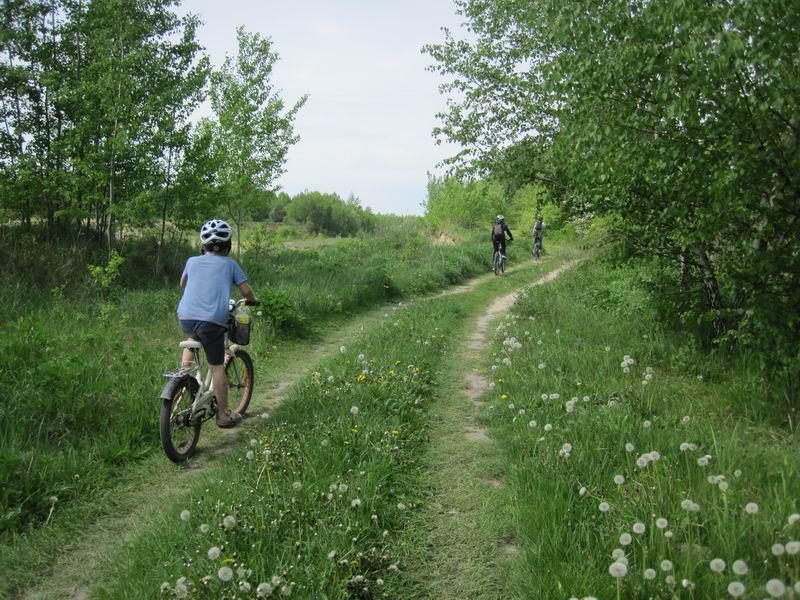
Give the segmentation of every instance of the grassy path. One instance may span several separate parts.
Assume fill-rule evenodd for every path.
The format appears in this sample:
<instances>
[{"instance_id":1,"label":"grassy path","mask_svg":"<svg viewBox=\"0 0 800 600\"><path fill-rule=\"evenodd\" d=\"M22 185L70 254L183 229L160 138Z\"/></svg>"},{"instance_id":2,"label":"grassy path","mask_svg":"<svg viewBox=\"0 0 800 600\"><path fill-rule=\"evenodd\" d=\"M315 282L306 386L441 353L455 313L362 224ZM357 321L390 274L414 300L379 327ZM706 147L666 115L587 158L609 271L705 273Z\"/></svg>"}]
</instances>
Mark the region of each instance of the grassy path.
<instances>
[{"instance_id":1,"label":"grassy path","mask_svg":"<svg viewBox=\"0 0 800 600\"><path fill-rule=\"evenodd\" d=\"M256 388L249 415L241 427L231 430L220 430L213 427L204 428L196 457L184 467L176 467L157 454L129 468L118 486L96 496L93 503L80 503L65 509L51 524L22 539L21 543L2 549L8 558L2 560L7 579L0 589L0 597L8 596L33 599L58 598L80 599L89 597L89 588L102 584L115 558L141 531L153 527L164 508L173 505L206 482L210 485L221 477L224 462L216 458L231 452L246 435L256 430L264 416L277 406L296 382L321 360L387 316L389 307L382 306L331 327L315 342L289 341L275 351L274 355L257 367ZM482 283L494 279L494 274L487 274L428 298L473 291Z\"/></svg>"},{"instance_id":2,"label":"grassy path","mask_svg":"<svg viewBox=\"0 0 800 600\"><path fill-rule=\"evenodd\" d=\"M519 552L511 531L508 508L513 500L503 482L505 472L502 451L493 443L486 429L476 424L478 409L484 404L481 398L491 384L480 372L492 324L513 305L519 289L493 299L471 326L463 344L453 352L452 363L460 366L445 377L432 416L431 446L425 461L427 474L424 479L425 507L408 538L408 556L415 585L414 597L448 598L498 598L502 593L502 564ZM548 264L549 272L531 285L543 285L577 263L569 261L559 265ZM419 553L420 546L426 551Z\"/></svg>"},{"instance_id":3,"label":"grassy path","mask_svg":"<svg viewBox=\"0 0 800 600\"><path fill-rule=\"evenodd\" d=\"M164 506L170 506L202 480L218 478L223 464L214 457L229 453L240 439L257 427L260 418L278 405L292 385L318 361L382 318L388 309L381 306L330 328L315 342L292 341L284 343L266 363L258 366L255 391L248 416L239 428L224 430L207 425L202 432L197 455L184 467L175 466L158 453L131 468L121 484L97 497L93 504L73 507L51 529L43 528L31 536L26 545L15 550L17 560L27 566L11 576L19 578L22 589L17 595L25 599L68 598L76 600L88 597L87 585L96 583L105 571L104 564L131 540L139 529L147 527ZM157 403L153 401L154 416L157 414Z\"/></svg>"}]
</instances>

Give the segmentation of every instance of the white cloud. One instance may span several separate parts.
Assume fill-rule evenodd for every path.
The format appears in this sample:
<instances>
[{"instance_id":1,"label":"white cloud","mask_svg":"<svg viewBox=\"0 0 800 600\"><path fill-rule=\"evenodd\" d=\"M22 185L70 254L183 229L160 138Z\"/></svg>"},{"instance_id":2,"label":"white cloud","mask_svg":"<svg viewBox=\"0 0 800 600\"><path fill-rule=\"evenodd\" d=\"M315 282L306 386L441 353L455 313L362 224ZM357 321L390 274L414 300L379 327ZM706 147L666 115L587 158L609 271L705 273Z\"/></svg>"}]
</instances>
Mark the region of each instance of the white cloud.
<instances>
[{"instance_id":1,"label":"white cloud","mask_svg":"<svg viewBox=\"0 0 800 600\"><path fill-rule=\"evenodd\" d=\"M278 182L286 191L293 194L308 188L347 195L353 191L365 204L380 212L420 213L425 194L426 172L434 170L436 164L456 151L443 146L436 146L430 132L436 123L435 114L446 106L437 91L438 77L425 70L431 59L419 52L423 44L441 41L440 26L456 29L460 20L450 0L407 0L403 2L369 2L365 0L341 0L337 2L314 0L292 3L258 0L188 0L182 9L199 14L205 24L198 33L216 65L222 61L225 53L235 53L235 28L240 24L271 37L281 58L274 71L274 82L289 103L308 92L309 100L298 115L295 127L302 140L288 152L287 173Z\"/></svg>"}]
</instances>

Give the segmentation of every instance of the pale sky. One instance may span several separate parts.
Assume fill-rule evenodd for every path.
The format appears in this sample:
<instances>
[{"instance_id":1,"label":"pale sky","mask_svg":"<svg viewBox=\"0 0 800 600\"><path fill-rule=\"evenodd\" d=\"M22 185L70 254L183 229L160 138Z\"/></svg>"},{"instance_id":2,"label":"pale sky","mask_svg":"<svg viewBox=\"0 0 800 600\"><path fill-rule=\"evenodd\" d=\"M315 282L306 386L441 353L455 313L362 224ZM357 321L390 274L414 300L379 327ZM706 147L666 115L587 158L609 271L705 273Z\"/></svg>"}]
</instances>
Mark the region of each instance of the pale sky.
<instances>
[{"instance_id":1,"label":"pale sky","mask_svg":"<svg viewBox=\"0 0 800 600\"><path fill-rule=\"evenodd\" d=\"M302 140L290 149L285 173L277 183L291 195L306 189L337 193L345 199L351 192L378 213L421 214L428 171L437 172L436 164L456 151L454 147L436 146L430 132L437 123L435 113L445 108L444 100L438 93L439 76L424 69L432 60L419 51L424 44L443 41L442 26L457 30L462 19L456 15L452 0L298 0L291 2L268 0L184 0L182 10L196 14L204 21L198 36L215 66L221 63L226 53L236 54L236 27L240 25L270 37L280 57L274 72L274 83L289 105L308 92L309 99L299 113L294 127Z\"/></svg>"}]
</instances>

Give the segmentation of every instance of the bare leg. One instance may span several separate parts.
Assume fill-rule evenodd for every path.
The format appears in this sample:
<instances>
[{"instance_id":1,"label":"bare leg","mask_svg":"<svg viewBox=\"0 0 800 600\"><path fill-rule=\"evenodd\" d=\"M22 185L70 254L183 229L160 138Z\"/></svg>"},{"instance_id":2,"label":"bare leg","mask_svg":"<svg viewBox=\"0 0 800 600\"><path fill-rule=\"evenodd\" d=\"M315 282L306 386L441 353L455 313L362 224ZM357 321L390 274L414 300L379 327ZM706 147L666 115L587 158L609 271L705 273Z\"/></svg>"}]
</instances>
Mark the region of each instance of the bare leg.
<instances>
[{"instance_id":1,"label":"bare leg","mask_svg":"<svg viewBox=\"0 0 800 600\"><path fill-rule=\"evenodd\" d=\"M217 399L218 415L223 415L227 414L228 408L228 382L224 365L208 365L213 377L213 388Z\"/></svg>"},{"instance_id":2,"label":"bare leg","mask_svg":"<svg viewBox=\"0 0 800 600\"><path fill-rule=\"evenodd\" d=\"M194 352L190 349L184 348L182 352L182 367L188 367L193 365L195 361Z\"/></svg>"}]
</instances>

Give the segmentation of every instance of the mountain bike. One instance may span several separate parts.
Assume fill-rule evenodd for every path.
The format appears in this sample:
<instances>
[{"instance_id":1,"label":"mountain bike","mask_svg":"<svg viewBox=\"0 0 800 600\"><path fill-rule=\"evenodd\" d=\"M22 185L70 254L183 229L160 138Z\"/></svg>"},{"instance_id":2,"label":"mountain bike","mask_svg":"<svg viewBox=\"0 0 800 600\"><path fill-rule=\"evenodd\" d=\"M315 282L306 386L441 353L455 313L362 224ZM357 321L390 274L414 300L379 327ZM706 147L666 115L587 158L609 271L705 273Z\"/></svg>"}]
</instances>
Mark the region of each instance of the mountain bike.
<instances>
[{"instance_id":1,"label":"mountain bike","mask_svg":"<svg viewBox=\"0 0 800 600\"><path fill-rule=\"evenodd\" d=\"M507 259L501 253L500 249L497 249L494 254L493 261L493 268L495 275L499 275L504 272L505 268L505 263Z\"/></svg>"},{"instance_id":2,"label":"mountain bike","mask_svg":"<svg viewBox=\"0 0 800 600\"><path fill-rule=\"evenodd\" d=\"M532 252L534 259L539 260L543 253L542 246L542 242L541 238L535 238Z\"/></svg>"},{"instance_id":3,"label":"mountain bike","mask_svg":"<svg viewBox=\"0 0 800 600\"><path fill-rule=\"evenodd\" d=\"M161 401L160 420L160 435L163 448L168 458L176 463L183 463L194 454L199 439L202 423L217 415L217 402L213 387L213 379L210 369L204 375L200 355L201 341L189 339L179 343L180 348L191 350L194 364L163 374L167 381L159 397ZM224 365L229 387L229 407L244 416L253 393L254 375L253 361L248 353L226 336ZM245 299L231 305L231 313L237 307L246 303Z\"/></svg>"}]
</instances>

